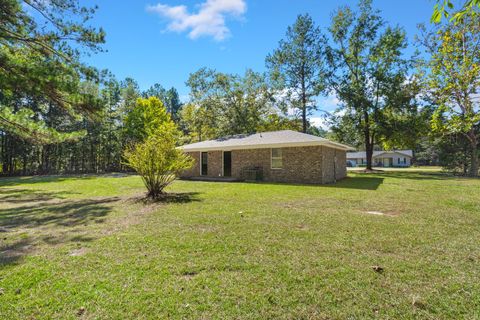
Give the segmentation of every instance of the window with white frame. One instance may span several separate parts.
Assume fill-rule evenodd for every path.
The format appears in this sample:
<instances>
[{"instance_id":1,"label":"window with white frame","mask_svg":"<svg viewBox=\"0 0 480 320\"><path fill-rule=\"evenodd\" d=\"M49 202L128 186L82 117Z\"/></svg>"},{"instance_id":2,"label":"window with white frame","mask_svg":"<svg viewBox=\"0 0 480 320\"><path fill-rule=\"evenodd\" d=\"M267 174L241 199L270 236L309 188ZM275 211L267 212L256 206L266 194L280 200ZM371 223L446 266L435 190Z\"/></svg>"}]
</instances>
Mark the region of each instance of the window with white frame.
<instances>
[{"instance_id":1,"label":"window with white frame","mask_svg":"<svg viewBox=\"0 0 480 320\"><path fill-rule=\"evenodd\" d=\"M271 151L271 168L274 169L279 169L283 168L282 151L282 149L278 148L272 148Z\"/></svg>"}]
</instances>

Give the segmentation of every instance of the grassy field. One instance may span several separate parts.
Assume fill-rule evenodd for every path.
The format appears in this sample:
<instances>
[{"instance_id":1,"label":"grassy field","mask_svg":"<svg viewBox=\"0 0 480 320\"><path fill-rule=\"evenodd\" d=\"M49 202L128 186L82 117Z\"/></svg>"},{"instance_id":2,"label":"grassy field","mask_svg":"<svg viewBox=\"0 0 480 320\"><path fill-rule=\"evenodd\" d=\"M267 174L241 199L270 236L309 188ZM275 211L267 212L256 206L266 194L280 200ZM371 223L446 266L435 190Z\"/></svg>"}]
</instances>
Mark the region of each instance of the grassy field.
<instances>
[{"instance_id":1,"label":"grassy field","mask_svg":"<svg viewBox=\"0 0 480 320\"><path fill-rule=\"evenodd\" d=\"M349 177L335 185L313 186L259 183L217 183L177 181L170 188L167 203L155 204L142 201L143 187L139 177L118 175L74 177L0 178L0 319L146 319L150 318L239 319L412 319L480 319L480 180L450 177L431 172L397 171L373 174L349 173Z\"/></svg>"},{"instance_id":2,"label":"grassy field","mask_svg":"<svg viewBox=\"0 0 480 320\"><path fill-rule=\"evenodd\" d=\"M411 166L409 167L391 167L387 168L383 167L376 167L372 168L375 170L379 170L391 172L412 172L433 173L444 173L444 174L448 173L443 171L442 167L438 166ZM348 167L347 170L353 172L359 172L365 170L365 167Z\"/></svg>"}]
</instances>

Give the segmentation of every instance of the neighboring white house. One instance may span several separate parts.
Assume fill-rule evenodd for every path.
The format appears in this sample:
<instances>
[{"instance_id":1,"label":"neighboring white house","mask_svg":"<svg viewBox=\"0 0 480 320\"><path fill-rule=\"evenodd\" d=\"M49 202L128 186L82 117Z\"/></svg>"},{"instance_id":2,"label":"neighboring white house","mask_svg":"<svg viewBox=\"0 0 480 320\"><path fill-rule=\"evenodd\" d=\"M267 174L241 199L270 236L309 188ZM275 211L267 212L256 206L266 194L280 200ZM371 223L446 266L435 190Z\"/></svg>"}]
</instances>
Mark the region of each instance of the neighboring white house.
<instances>
[{"instance_id":1,"label":"neighboring white house","mask_svg":"<svg viewBox=\"0 0 480 320\"><path fill-rule=\"evenodd\" d=\"M373 151L373 166L382 167L407 167L411 165L411 160L413 156L413 150L393 150L391 151ZM354 167L366 165L366 154L365 150L360 152L347 152L347 166Z\"/></svg>"}]
</instances>

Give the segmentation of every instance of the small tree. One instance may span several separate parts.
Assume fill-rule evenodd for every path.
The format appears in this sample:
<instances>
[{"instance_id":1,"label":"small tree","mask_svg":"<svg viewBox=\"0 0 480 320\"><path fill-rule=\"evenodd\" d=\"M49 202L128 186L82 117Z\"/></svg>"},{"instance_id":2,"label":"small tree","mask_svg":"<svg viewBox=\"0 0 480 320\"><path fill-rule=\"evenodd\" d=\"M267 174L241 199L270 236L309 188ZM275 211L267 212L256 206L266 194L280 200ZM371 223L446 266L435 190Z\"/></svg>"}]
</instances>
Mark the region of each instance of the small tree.
<instances>
[{"instance_id":1,"label":"small tree","mask_svg":"<svg viewBox=\"0 0 480 320\"><path fill-rule=\"evenodd\" d=\"M193 165L193 160L181 150L176 148L176 136L178 136L178 130L173 126L167 125L161 127L152 135L147 138L144 142L138 143L126 149L124 156L126 160L126 164L133 168L141 177L148 191L147 196L153 199L158 199L164 192L164 188L174 181L181 171L189 168Z\"/></svg>"},{"instance_id":2,"label":"small tree","mask_svg":"<svg viewBox=\"0 0 480 320\"><path fill-rule=\"evenodd\" d=\"M172 126L175 126L162 101L158 98L153 96L148 98L138 98L133 107L128 113L125 120L125 129L124 127L126 141L130 143L135 143L145 141L147 137L154 135L159 127L167 123Z\"/></svg>"},{"instance_id":3,"label":"small tree","mask_svg":"<svg viewBox=\"0 0 480 320\"><path fill-rule=\"evenodd\" d=\"M176 144L179 140L181 135L177 127L166 110L162 102L157 97L151 97L147 99L137 99L135 107L129 114L127 118L127 129L129 129L136 143L132 143L124 152L124 157L126 160L126 164L132 168L141 176L148 191L148 197L156 199L163 193L164 188L170 184L178 175L182 170L190 168L193 160L182 151L176 148Z\"/></svg>"}]
</instances>

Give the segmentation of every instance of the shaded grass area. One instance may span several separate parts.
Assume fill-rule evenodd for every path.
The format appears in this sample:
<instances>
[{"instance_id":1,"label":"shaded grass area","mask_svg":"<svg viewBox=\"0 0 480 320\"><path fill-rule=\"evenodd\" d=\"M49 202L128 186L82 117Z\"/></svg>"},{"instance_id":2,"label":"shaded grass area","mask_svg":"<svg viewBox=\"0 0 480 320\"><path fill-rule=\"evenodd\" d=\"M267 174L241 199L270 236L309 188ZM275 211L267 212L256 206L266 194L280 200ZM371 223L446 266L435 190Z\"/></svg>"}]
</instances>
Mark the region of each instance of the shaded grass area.
<instances>
[{"instance_id":1,"label":"shaded grass area","mask_svg":"<svg viewBox=\"0 0 480 320\"><path fill-rule=\"evenodd\" d=\"M424 318L437 319L480 318L480 180L450 177L429 172L394 171L375 174L349 174L348 178L334 185L319 186L258 183L225 183L177 181L169 189L170 194L163 204L144 201L141 180L135 176L11 178L0 179L0 318L116 319L121 318L225 318L264 319ZM384 212L385 216L371 215L367 211Z\"/></svg>"}]
</instances>

